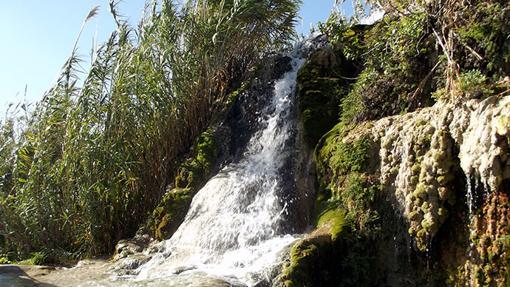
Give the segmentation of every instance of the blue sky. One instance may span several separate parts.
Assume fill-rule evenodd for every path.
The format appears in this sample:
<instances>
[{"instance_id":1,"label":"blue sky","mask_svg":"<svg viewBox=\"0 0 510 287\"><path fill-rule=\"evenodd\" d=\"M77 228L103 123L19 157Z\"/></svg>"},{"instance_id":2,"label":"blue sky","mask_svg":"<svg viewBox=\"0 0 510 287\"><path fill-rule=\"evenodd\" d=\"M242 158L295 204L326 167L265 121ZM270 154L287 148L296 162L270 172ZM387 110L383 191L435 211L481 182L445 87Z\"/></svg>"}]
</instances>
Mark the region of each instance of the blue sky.
<instances>
[{"instance_id":1,"label":"blue sky","mask_svg":"<svg viewBox=\"0 0 510 287\"><path fill-rule=\"evenodd\" d=\"M9 103L32 102L39 100L43 94L54 82L64 62L69 55L84 18L92 7L100 5L100 12L86 27L79 43L80 53L86 61L95 38L98 43L102 43L115 28L113 20L108 11L108 0L27 0L21 1L7 0L0 4L0 37L2 41L0 45L0 111L5 111ZM334 0L304 0L301 12L301 22L297 28L300 33L307 34L310 29L311 25L326 19L333 5ZM121 11L123 15L127 16L132 24L136 24L141 15L145 0L126 0L121 3ZM24 94L25 86L27 86L26 98Z\"/></svg>"}]
</instances>

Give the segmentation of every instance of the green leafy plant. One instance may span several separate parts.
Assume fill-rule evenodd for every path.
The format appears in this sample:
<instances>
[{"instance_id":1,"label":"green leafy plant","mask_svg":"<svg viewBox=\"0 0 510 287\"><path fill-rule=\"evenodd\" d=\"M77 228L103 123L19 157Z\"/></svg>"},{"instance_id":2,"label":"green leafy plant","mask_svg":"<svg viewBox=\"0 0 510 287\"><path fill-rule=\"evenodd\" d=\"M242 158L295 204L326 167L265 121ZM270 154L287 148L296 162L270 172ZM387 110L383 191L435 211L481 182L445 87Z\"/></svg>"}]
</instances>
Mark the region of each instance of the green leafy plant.
<instances>
[{"instance_id":1,"label":"green leafy plant","mask_svg":"<svg viewBox=\"0 0 510 287\"><path fill-rule=\"evenodd\" d=\"M492 93L491 89L487 85L487 77L478 70L473 70L460 74L458 82L458 85L461 92L470 97L478 97Z\"/></svg>"}]
</instances>

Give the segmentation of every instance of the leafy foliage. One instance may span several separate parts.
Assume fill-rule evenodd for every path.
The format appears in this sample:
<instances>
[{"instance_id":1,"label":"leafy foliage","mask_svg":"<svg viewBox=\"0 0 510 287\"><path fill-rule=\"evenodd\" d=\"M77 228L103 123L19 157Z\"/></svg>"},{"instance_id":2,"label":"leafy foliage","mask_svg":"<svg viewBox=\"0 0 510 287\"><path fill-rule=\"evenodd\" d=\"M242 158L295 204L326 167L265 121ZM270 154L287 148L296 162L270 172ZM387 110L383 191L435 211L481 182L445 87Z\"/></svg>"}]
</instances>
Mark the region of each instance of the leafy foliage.
<instances>
[{"instance_id":1,"label":"leafy foliage","mask_svg":"<svg viewBox=\"0 0 510 287\"><path fill-rule=\"evenodd\" d=\"M487 81L487 77L478 70L473 70L460 74L459 79L459 89L465 94L473 96L487 94L487 95L491 94L491 90L487 87L485 87Z\"/></svg>"},{"instance_id":2,"label":"leafy foliage","mask_svg":"<svg viewBox=\"0 0 510 287\"><path fill-rule=\"evenodd\" d=\"M404 17L397 17L389 15L371 29L367 31L365 36L364 59L364 69L342 106L342 120L347 123L378 119L383 117L411 111L432 104L430 93L434 88L435 84L431 79L436 71L434 66L438 60L434 53L433 42L430 35L425 14L419 13Z\"/></svg>"},{"instance_id":3,"label":"leafy foliage","mask_svg":"<svg viewBox=\"0 0 510 287\"><path fill-rule=\"evenodd\" d=\"M473 97L473 86L470 91L465 90L465 77L475 70L480 72L479 79L486 78L487 82L481 83L474 94L491 94L491 83L500 80L510 72L510 48L507 40L510 15L508 3L504 1L448 1L387 0L383 1L365 1L373 7L384 10L386 14L382 20L367 28L353 21L349 22L337 13L333 13L328 21L320 26L321 31L326 34L334 45L342 47L344 54L359 63L363 70L348 95L341 104L341 120L345 123L357 123L368 120L375 120L387 116L413 111L419 108L429 106L437 99L448 99L458 97Z\"/></svg>"},{"instance_id":4,"label":"leafy foliage","mask_svg":"<svg viewBox=\"0 0 510 287\"><path fill-rule=\"evenodd\" d=\"M35 109L17 143L1 151L2 187L0 233L5 236L9 250L16 250L22 255L47 248L48 252L64 249L78 256L109 253L116 241L132 235L161 198L193 142L227 106L230 94L246 79L259 58L270 50L283 47L292 34L299 2L294 0L262 1L247 0L189 1L180 7L168 0L147 2L145 16L136 29L130 28L118 11L118 2L110 1L110 8L118 27L106 42L95 50L90 69L86 75L83 85L79 85L79 60L75 49L63 68L60 78ZM7 142L9 132L2 134L2 143ZM11 169L13 180L6 180ZM2 129L9 131L9 124L4 124Z\"/></svg>"}]
</instances>

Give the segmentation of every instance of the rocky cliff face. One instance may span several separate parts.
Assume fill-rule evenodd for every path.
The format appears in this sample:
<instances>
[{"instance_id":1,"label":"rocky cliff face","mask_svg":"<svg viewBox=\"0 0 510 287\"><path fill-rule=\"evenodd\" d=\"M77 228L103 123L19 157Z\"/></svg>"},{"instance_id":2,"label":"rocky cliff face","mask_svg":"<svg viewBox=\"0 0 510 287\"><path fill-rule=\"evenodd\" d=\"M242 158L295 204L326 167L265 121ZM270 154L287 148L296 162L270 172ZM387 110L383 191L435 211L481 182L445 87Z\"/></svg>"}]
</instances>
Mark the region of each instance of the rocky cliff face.
<instances>
[{"instance_id":1,"label":"rocky cliff face","mask_svg":"<svg viewBox=\"0 0 510 287\"><path fill-rule=\"evenodd\" d=\"M484 100L470 100L466 102L439 102L432 107L404 115L387 118L350 130L341 141L345 144L354 143L361 140L369 143L368 148L373 156L367 158L367 166L378 167L369 175L378 180L380 192L386 195L386 199L400 216L411 240L412 252L429 256L427 263L445 271L451 283L491 283L502 282L508 274L509 253L507 249L509 230L508 182L510 178L509 143L510 138L508 120L510 109L510 97L495 96ZM334 192L341 192L337 183L332 179ZM382 229L387 222L381 221Z\"/></svg>"},{"instance_id":2,"label":"rocky cliff face","mask_svg":"<svg viewBox=\"0 0 510 287\"><path fill-rule=\"evenodd\" d=\"M510 207L509 203L510 189L510 124L510 96L500 95L482 99L439 101L435 105L414 112L355 125L337 125L318 143L317 156L321 195L317 203L318 228L295 246L280 281L282 286L320 286L315 284L349 286L440 286L448 285L463 286L507 286L510 272Z\"/></svg>"},{"instance_id":3,"label":"rocky cliff face","mask_svg":"<svg viewBox=\"0 0 510 287\"><path fill-rule=\"evenodd\" d=\"M404 13L397 8L402 1L382 1L386 14L382 20L367 26L352 25L334 15L320 28L330 43L310 56L298 78L298 97L304 131L310 147L315 147L317 177L314 230L293 246L281 273L275 281L274 286L510 286L510 155L509 142L510 86L508 63L510 52L508 45L508 2L492 1L454 2L429 1L425 4L412 1L416 6Z\"/></svg>"}]
</instances>

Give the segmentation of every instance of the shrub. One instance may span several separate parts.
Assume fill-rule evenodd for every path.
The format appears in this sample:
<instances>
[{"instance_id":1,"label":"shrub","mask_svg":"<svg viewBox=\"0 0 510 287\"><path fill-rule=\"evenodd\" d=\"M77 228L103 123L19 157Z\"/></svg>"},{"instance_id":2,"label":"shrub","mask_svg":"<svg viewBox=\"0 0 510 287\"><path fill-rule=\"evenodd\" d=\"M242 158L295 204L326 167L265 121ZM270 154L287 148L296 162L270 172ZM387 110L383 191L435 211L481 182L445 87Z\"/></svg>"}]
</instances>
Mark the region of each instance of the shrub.
<instances>
[{"instance_id":1,"label":"shrub","mask_svg":"<svg viewBox=\"0 0 510 287\"><path fill-rule=\"evenodd\" d=\"M362 68L362 72L357 78L355 83L348 94L341 103L341 120L346 124L378 119L383 117L410 111L433 104L430 94L435 88L436 84L433 77L438 70L436 64L438 60L434 53L435 49L426 13L416 13L405 16L386 15L384 19L370 27L365 27L357 31L356 26L337 32L343 35L340 41L347 44L340 44L348 54L353 56Z\"/></svg>"}]
</instances>

